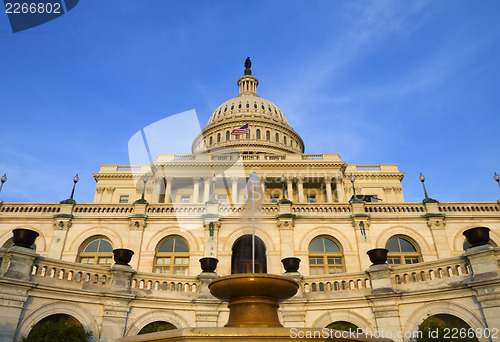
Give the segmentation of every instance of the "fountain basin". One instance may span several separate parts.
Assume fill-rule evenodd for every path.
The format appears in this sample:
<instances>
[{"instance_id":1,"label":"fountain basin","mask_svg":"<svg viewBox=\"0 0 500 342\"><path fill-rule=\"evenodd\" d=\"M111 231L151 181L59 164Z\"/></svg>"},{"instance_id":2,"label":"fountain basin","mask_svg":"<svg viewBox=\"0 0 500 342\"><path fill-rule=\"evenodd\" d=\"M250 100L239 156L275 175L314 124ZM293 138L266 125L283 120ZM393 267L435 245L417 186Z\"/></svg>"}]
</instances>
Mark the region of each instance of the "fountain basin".
<instances>
[{"instance_id":1,"label":"fountain basin","mask_svg":"<svg viewBox=\"0 0 500 342\"><path fill-rule=\"evenodd\" d=\"M293 280L283 276L264 274L247 274L236 274L219 278L209 284L210 293L219 299L229 302L228 305L230 311L228 323L224 326L229 327L283 327L279 320L277 311L280 301L290 298L295 295L300 285Z\"/></svg>"}]
</instances>

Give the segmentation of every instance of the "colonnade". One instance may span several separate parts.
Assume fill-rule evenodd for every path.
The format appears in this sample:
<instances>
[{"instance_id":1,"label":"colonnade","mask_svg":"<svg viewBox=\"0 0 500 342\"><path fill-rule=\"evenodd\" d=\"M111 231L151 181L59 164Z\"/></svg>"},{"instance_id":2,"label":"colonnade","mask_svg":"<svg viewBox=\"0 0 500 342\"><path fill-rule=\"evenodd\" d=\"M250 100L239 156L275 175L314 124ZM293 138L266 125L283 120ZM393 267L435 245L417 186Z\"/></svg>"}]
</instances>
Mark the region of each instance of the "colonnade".
<instances>
[{"instance_id":1,"label":"colonnade","mask_svg":"<svg viewBox=\"0 0 500 342\"><path fill-rule=\"evenodd\" d=\"M217 199L217 195L231 195L227 200L233 203L240 203L245 201L244 197L246 184L248 178L235 176L223 177L172 177L158 178L153 181L152 189L153 197L153 203L165 203L180 202L179 195L189 196L189 203L204 203L213 198ZM285 178L286 198L291 200L296 203L308 203L308 198L306 197L305 184L307 184L308 189L313 189L324 198L320 202L332 203L345 201L344 182L341 177L327 176L319 177L290 176ZM268 192L269 184L273 184L274 194L278 191L281 198L281 176L276 176L272 177L261 177L260 182L262 194L266 194L264 202L268 202L272 200ZM189 184L188 187L182 186L182 193L176 186L177 180L182 180L182 184ZM215 194L213 194L213 182L215 179Z\"/></svg>"}]
</instances>

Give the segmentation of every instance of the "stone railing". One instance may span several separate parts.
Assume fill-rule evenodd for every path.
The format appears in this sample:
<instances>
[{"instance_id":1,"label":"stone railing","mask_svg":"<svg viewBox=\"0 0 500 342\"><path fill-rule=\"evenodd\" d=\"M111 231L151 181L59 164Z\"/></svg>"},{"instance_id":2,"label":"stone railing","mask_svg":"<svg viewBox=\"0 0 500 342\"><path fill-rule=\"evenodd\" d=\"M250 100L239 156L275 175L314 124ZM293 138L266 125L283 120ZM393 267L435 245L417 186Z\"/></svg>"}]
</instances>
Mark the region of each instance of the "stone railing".
<instances>
[{"instance_id":1,"label":"stone railing","mask_svg":"<svg viewBox=\"0 0 500 342\"><path fill-rule=\"evenodd\" d=\"M173 204L153 204L148 206L146 210L147 215L155 216L153 214L170 214L168 213L177 214L196 215L200 215L206 212L206 206L203 204Z\"/></svg>"},{"instance_id":2,"label":"stone railing","mask_svg":"<svg viewBox=\"0 0 500 342\"><path fill-rule=\"evenodd\" d=\"M129 214L133 213L134 209L132 205L126 204L76 204L73 209L73 214L78 216L88 214Z\"/></svg>"},{"instance_id":3,"label":"stone railing","mask_svg":"<svg viewBox=\"0 0 500 342\"><path fill-rule=\"evenodd\" d=\"M426 212L424 205L420 203L408 203L394 204L372 203L366 203L364 209L366 213L417 213L421 214Z\"/></svg>"},{"instance_id":4,"label":"stone railing","mask_svg":"<svg viewBox=\"0 0 500 342\"><path fill-rule=\"evenodd\" d=\"M358 290L369 292L370 290L370 280L366 272L359 272L357 273L348 273L331 275L311 276L304 277L301 283L301 287L304 293L313 292L321 292L344 291L349 291Z\"/></svg>"},{"instance_id":5,"label":"stone railing","mask_svg":"<svg viewBox=\"0 0 500 342\"><path fill-rule=\"evenodd\" d=\"M109 267L92 266L84 264L69 262L41 257L39 256L34 261L31 274L31 277L34 282L44 285L67 288L75 288L80 289L89 284L96 286L105 286L110 284L111 274L110 276Z\"/></svg>"},{"instance_id":6,"label":"stone railing","mask_svg":"<svg viewBox=\"0 0 500 342\"><path fill-rule=\"evenodd\" d=\"M338 213L351 213L351 204L338 204L334 203L330 204L326 203L305 203L303 204L293 204L291 210L292 208L292 213L296 214L305 213L315 214Z\"/></svg>"},{"instance_id":7,"label":"stone railing","mask_svg":"<svg viewBox=\"0 0 500 342\"><path fill-rule=\"evenodd\" d=\"M470 278L470 271L469 266L463 258L459 257L452 258L444 259L439 260L408 265L397 266L392 268L391 277L394 285L400 285L423 282L438 280L442 280L446 278L454 278L463 277Z\"/></svg>"},{"instance_id":8,"label":"stone railing","mask_svg":"<svg viewBox=\"0 0 500 342\"><path fill-rule=\"evenodd\" d=\"M194 294L198 293L199 283L195 277L189 276L180 276L165 274L147 273L139 272L134 275L132 280L131 289L136 289L158 291L181 292Z\"/></svg>"},{"instance_id":9,"label":"stone railing","mask_svg":"<svg viewBox=\"0 0 500 342\"><path fill-rule=\"evenodd\" d=\"M32 214L42 214L46 213L55 214L59 213L61 209L61 205L57 203L3 203L0 207L0 213L11 213L15 214L20 213L29 215Z\"/></svg>"},{"instance_id":10,"label":"stone railing","mask_svg":"<svg viewBox=\"0 0 500 342\"><path fill-rule=\"evenodd\" d=\"M440 203L438 207L440 212L446 214L464 214L468 215L472 213L476 213L480 212L482 213L498 215L500 212L500 206L498 202L469 202L465 203L461 202L448 202L444 203Z\"/></svg>"}]
</instances>

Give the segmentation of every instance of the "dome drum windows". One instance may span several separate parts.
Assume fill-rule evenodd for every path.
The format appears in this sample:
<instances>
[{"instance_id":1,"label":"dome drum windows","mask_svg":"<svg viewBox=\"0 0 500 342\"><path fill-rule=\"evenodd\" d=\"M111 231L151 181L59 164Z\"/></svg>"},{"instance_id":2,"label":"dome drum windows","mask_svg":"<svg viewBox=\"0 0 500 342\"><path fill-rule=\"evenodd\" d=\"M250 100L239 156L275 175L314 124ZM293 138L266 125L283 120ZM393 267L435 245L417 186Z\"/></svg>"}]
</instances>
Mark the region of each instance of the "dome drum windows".
<instances>
[{"instance_id":1,"label":"dome drum windows","mask_svg":"<svg viewBox=\"0 0 500 342\"><path fill-rule=\"evenodd\" d=\"M94 237L88 242L86 242L80 250L81 250L78 257L78 262L85 264L90 264L102 266L110 266L112 262L113 258L113 247L111 243L104 237Z\"/></svg>"},{"instance_id":2,"label":"dome drum windows","mask_svg":"<svg viewBox=\"0 0 500 342\"><path fill-rule=\"evenodd\" d=\"M259 139L260 141L261 137L261 133L260 129L256 129L256 139Z\"/></svg>"},{"instance_id":3,"label":"dome drum windows","mask_svg":"<svg viewBox=\"0 0 500 342\"><path fill-rule=\"evenodd\" d=\"M417 244L410 239L406 237L402 236L391 237L387 243L385 248L389 251L388 254L387 263L390 265L413 264L421 262L422 260L419 249Z\"/></svg>"},{"instance_id":4,"label":"dome drum windows","mask_svg":"<svg viewBox=\"0 0 500 342\"><path fill-rule=\"evenodd\" d=\"M310 275L332 274L343 273L344 269L343 253L339 244L331 238L326 236L316 238L312 241L309 247L309 261Z\"/></svg>"},{"instance_id":5,"label":"dome drum windows","mask_svg":"<svg viewBox=\"0 0 500 342\"><path fill-rule=\"evenodd\" d=\"M189 245L180 237L169 237L159 244L155 257L153 271L155 273L160 273L180 275L188 275L189 261Z\"/></svg>"}]
</instances>

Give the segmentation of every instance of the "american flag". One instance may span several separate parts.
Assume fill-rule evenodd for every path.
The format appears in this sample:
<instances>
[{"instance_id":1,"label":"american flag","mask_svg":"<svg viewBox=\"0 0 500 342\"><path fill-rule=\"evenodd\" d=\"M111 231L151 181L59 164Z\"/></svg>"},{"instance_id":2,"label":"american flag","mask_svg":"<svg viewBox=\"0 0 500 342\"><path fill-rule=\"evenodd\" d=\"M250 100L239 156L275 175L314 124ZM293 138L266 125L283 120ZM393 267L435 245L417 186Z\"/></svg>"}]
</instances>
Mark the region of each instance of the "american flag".
<instances>
[{"instance_id":1,"label":"american flag","mask_svg":"<svg viewBox=\"0 0 500 342\"><path fill-rule=\"evenodd\" d=\"M241 127L237 129L234 129L231 133L231 135L240 135L247 134L249 133L248 124L246 124Z\"/></svg>"}]
</instances>

